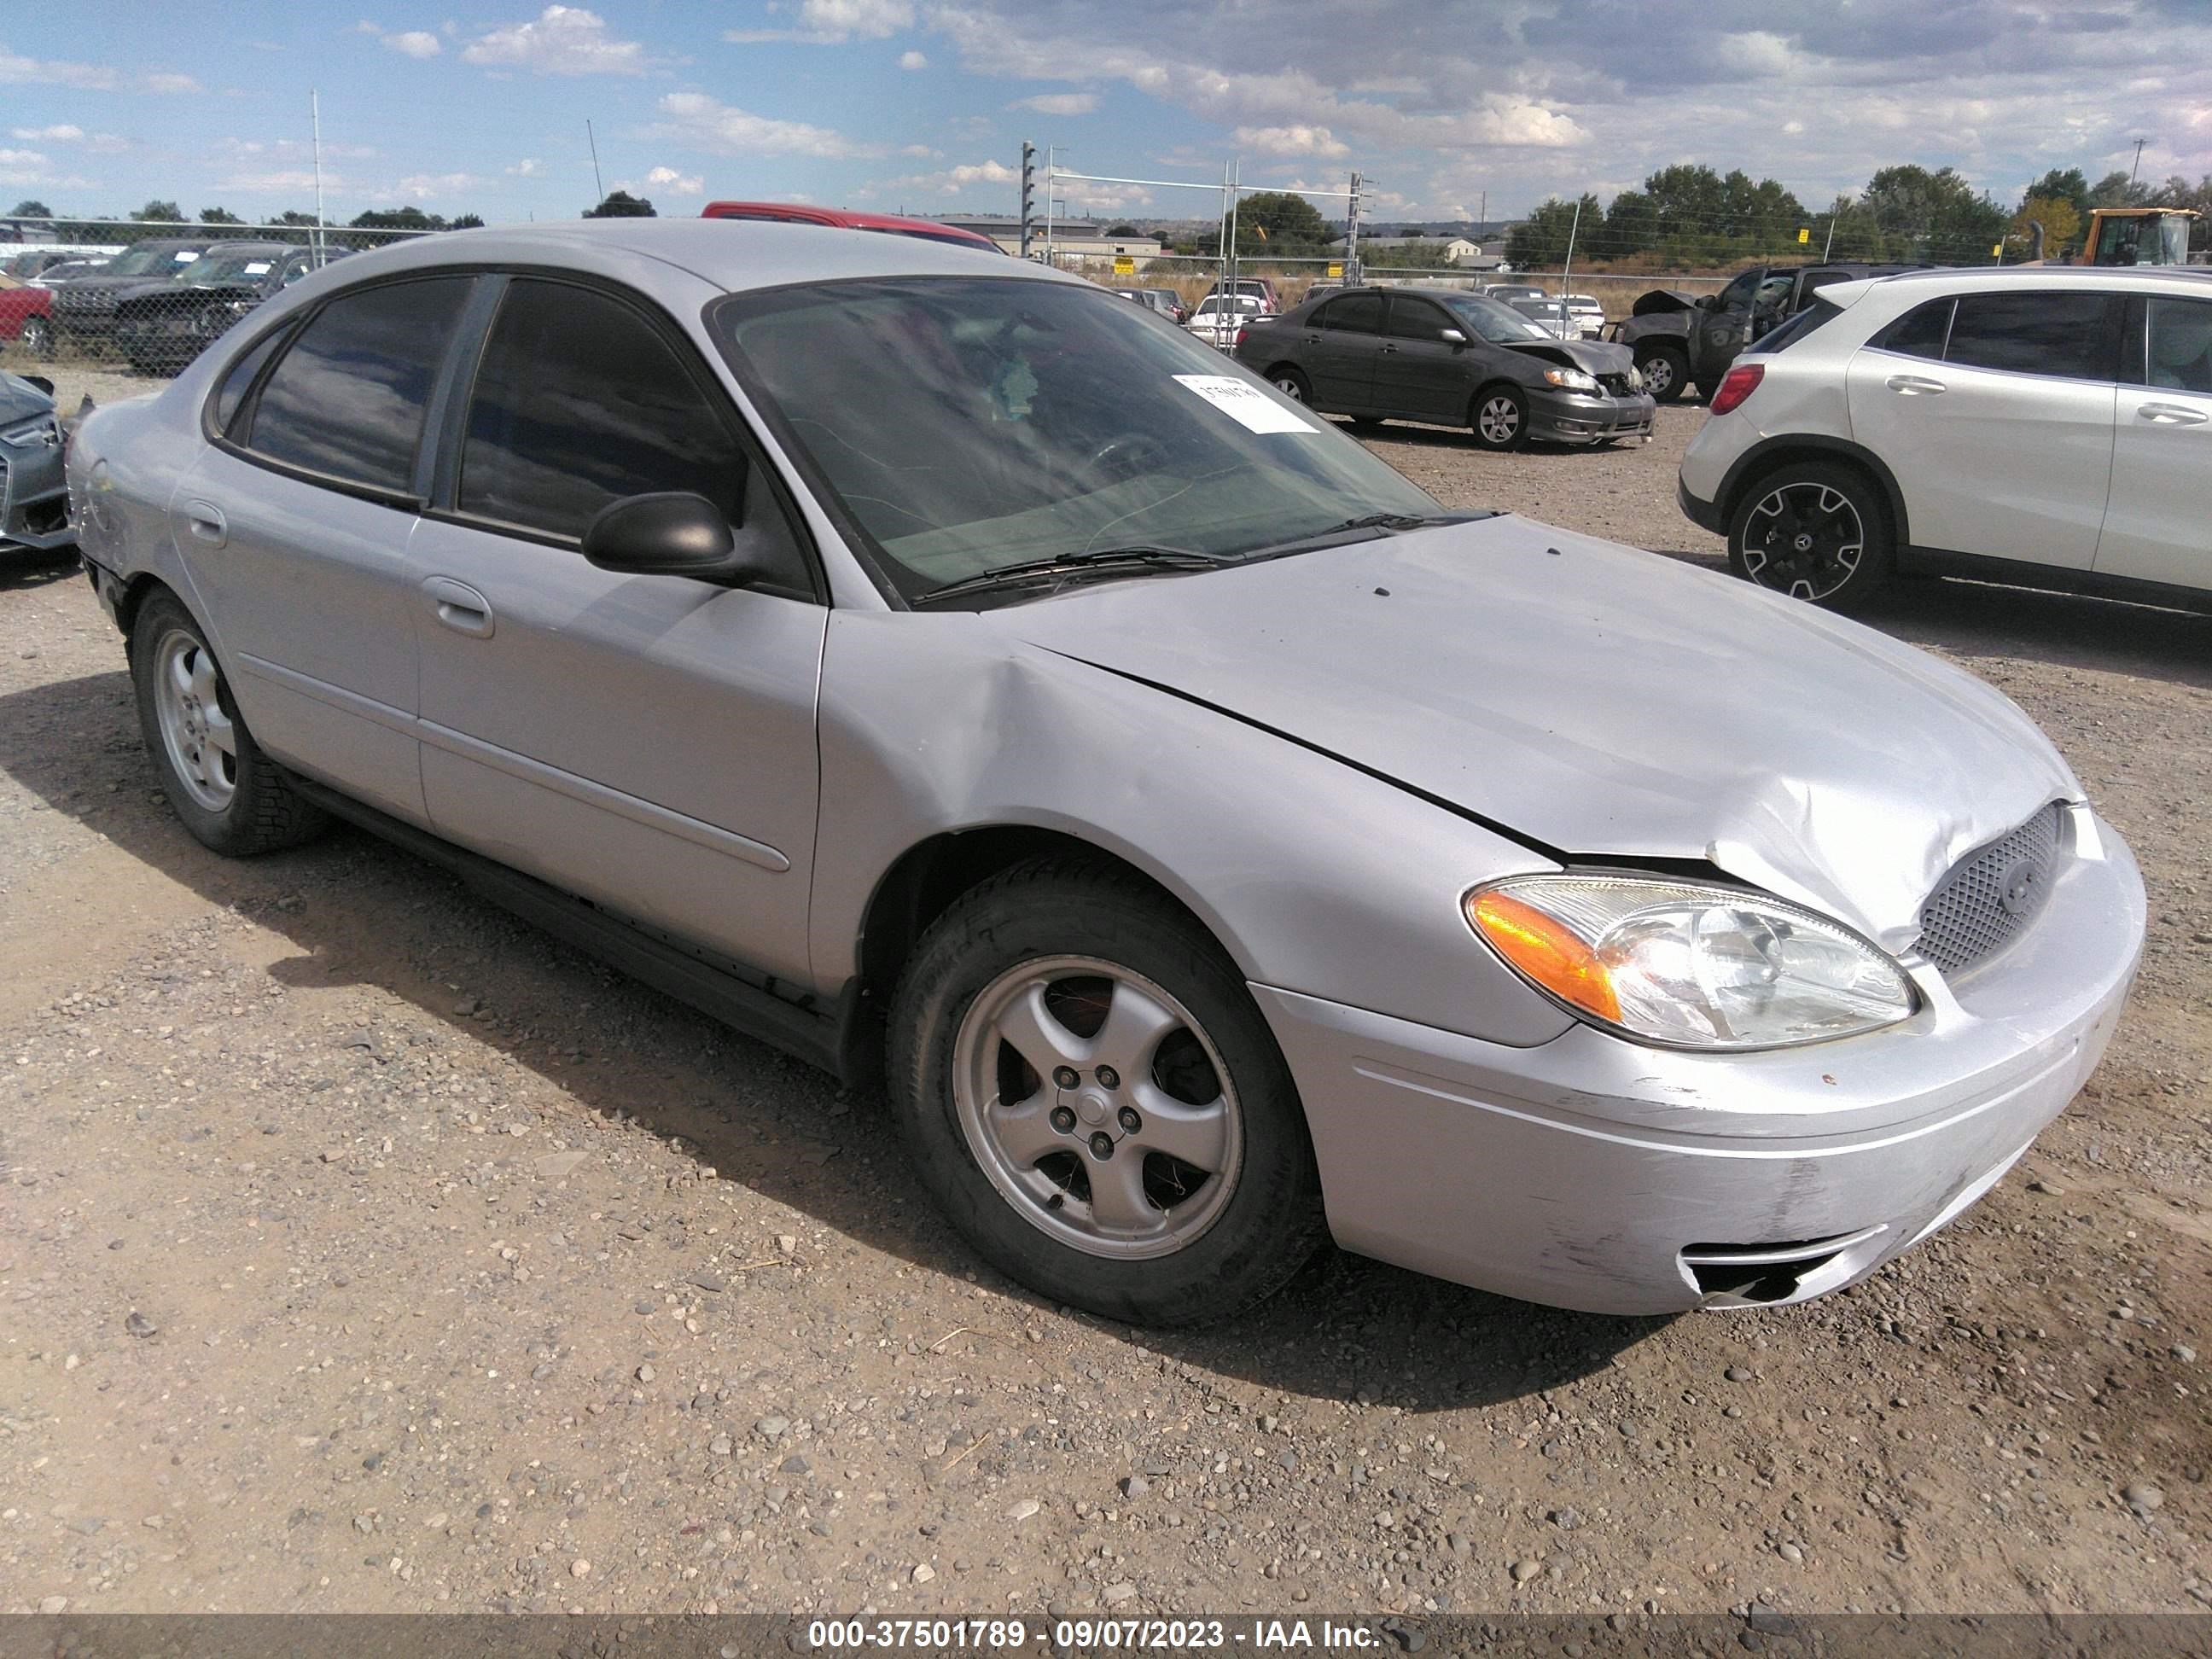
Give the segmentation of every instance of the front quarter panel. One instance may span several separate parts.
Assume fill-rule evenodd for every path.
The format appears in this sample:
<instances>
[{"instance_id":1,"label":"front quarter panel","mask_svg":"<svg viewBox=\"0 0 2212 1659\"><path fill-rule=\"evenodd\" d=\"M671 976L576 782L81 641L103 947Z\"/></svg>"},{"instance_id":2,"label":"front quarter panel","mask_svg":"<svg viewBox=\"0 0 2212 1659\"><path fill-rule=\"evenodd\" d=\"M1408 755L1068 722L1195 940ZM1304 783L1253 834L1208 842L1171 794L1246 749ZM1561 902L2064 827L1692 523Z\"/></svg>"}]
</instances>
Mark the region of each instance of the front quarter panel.
<instances>
[{"instance_id":1,"label":"front quarter panel","mask_svg":"<svg viewBox=\"0 0 2212 1659\"><path fill-rule=\"evenodd\" d=\"M941 832L1018 824L1073 835L1136 866L1175 895L1212 933L1249 979L1522 1048L1558 1037L1572 1021L1515 978L1474 936L1459 908L1467 887L1513 872L1556 868L1543 857L1404 790L1279 736L1112 672L1013 640L989 615L836 611L830 619L819 709L823 795L811 939L817 981L830 988L855 974L866 908L884 875L905 852Z\"/></svg>"}]
</instances>

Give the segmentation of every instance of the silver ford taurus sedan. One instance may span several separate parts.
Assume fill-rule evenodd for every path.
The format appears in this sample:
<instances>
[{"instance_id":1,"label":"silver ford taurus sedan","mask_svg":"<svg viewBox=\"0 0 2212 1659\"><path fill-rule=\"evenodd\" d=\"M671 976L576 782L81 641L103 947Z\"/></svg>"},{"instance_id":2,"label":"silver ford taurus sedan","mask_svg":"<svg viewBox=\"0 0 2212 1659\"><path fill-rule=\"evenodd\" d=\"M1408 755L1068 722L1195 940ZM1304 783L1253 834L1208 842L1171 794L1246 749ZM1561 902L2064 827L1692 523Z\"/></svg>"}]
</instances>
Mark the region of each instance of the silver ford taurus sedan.
<instances>
[{"instance_id":1,"label":"silver ford taurus sedan","mask_svg":"<svg viewBox=\"0 0 2212 1659\"><path fill-rule=\"evenodd\" d=\"M161 393L92 415L67 456L91 577L125 638L149 748L179 817L210 848L252 854L349 818L459 869L500 901L732 1023L858 1078L882 1077L917 1176L980 1252L1039 1292L1116 1317L1167 1323L1224 1316L1279 1288L1329 1233L1347 1249L1523 1298L1615 1313L1784 1303L1849 1285L1954 1217L1998 1180L2096 1066L2132 977L2145 918L2134 863L2049 742L1988 685L1858 626L1725 578L1505 515L1447 513L1358 445L1183 332L1079 280L910 240L769 222L615 221L453 234L354 257L272 299Z\"/></svg>"}]
</instances>

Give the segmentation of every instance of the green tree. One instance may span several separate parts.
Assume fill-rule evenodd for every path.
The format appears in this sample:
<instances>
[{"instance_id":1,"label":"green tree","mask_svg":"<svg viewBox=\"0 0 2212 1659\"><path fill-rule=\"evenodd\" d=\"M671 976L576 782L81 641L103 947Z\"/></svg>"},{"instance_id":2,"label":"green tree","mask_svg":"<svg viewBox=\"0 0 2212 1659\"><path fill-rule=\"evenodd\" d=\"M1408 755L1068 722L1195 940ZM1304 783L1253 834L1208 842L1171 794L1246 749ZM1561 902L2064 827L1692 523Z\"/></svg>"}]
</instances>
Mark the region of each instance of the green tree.
<instances>
[{"instance_id":1,"label":"green tree","mask_svg":"<svg viewBox=\"0 0 2212 1659\"><path fill-rule=\"evenodd\" d=\"M2060 195L2045 198L2031 197L2024 201L2010 224L2006 239L2009 254L2015 252L2023 259L2032 257L2033 240L2029 228L2030 221L2041 224L2044 234L2044 254L2053 259L2078 243L2083 222L2069 199Z\"/></svg>"},{"instance_id":2,"label":"green tree","mask_svg":"<svg viewBox=\"0 0 2212 1659\"><path fill-rule=\"evenodd\" d=\"M1861 200L1881 232L1888 251L1899 258L1972 263L1988 258L2004 232L2009 216L1986 195L1978 193L1953 167L1931 172L1913 163L1881 169L1872 176Z\"/></svg>"},{"instance_id":3,"label":"green tree","mask_svg":"<svg viewBox=\"0 0 2212 1659\"><path fill-rule=\"evenodd\" d=\"M1138 237L1142 234L1134 226L1125 222L1120 222L1109 228L1104 234L1109 239Z\"/></svg>"},{"instance_id":4,"label":"green tree","mask_svg":"<svg viewBox=\"0 0 2212 1659\"><path fill-rule=\"evenodd\" d=\"M232 211L220 206L203 207L198 215L199 222L209 225L240 225L247 222Z\"/></svg>"},{"instance_id":5,"label":"green tree","mask_svg":"<svg viewBox=\"0 0 2212 1659\"><path fill-rule=\"evenodd\" d=\"M183 221L185 215L177 202L154 198L148 201L143 206L128 216L134 222L173 222Z\"/></svg>"},{"instance_id":6,"label":"green tree","mask_svg":"<svg viewBox=\"0 0 2212 1659\"><path fill-rule=\"evenodd\" d=\"M1589 237L1594 258L1625 258L1658 246L1661 236L1658 207L1650 196L1641 190L1627 189L1618 193L1606 211L1601 229Z\"/></svg>"},{"instance_id":7,"label":"green tree","mask_svg":"<svg viewBox=\"0 0 2212 1659\"><path fill-rule=\"evenodd\" d=\"M1522 270L1559 269L1566 259L1571 235L1575 238L1579 257L1589 257L1588 246L1580 240L1583 232L1602 229L1603 213L1595 196L1587 193L1579 198L1580 221L1577 228L1577 204L1552 198L1536 208L1509 236L1505 252L1507 263Z\"/></svg>"},{"instance_id":8,"label":"green tree","mask_svg":"<svg viewBox=\"0 0 2212 1659\"><path fill-rule=\"evenodd\" d=\"M2101 178L2089 191L2090 206L2108 208L2148 205L2151 192L2148 186L2131 180L2128 173L2116 170Z\"/></svg>"},{"instance_id":9,"label":"green tree","mask_svg":"<svg viewBox=\"0 0 2212 1659\"><path fill-rule=\"evenodd\" d=\"M267 222L273 224L291 227L314 227L319 222L314 214L295 210L288 210L279 214Z\"/></svg>"},{"instance_id":10,"label":"green tree","mask_svg":"<svg viewBox=\"0 0 2212 1659\"><path fill-rule=\"evenodd\" d=\"M1240 255L1270 252L1286 257L1310 253L1327 246L1330 228L1317 209L1304 197L1290 192L1261 191L1243 198L1236 210L1237 249Z\"/></svg>"},{"instance_id":11,"label":"green tree","mask_svg":"<svg viewBox=\"0 0 2212 1659\"><path fill-rule=\"evenodd\" d=\"M465 214L455 217L450 222L447 228L455 230L482 228L485 222L478 216L472 214Z\"/></svg>"},{"instance_id":12,"label":"green tree","mask_svg":"<svg viewBox=\"0 0 2212 1659\"><path fill-rule=\"evenodd\" d=\"M586 211L581 216L585 218L599 218L638 216L658 216L649 200L634 196L627 191L618 189L610 192L597 206Z\"/></svg>"},{"instance_id":13,"label":"green tree","mask_svg":"<svg viewBox=\"0 0 2212 1659\"><path fill-rule=\"evenodd\" d=\"M397 210L365 211L350 221L351 228L372 229L438 230L447 228L446 220L410 205Z\"/></svg>"},{"instance_id":14,"label":"green tree","mask_svg":"<svg viewBox=\"0 0 2212 1659\"><path fill-rule=\"evenodd\" d=\"M17 204L11 216L21 217L50 218L53 216L50 209L46 204L34 198L26 198Z\"/></svg>"},{"instance_id":15,"label":"green tree","mask_svg":"<svg viewBox=\"0 0 2212 1659\"><path fill-rule=\"evenodd\" d=\"M2022 198L2022 211L2029 200L2063 199L2074 208L2077 222L2086 217L2091 205L2091 188L2081 169L2074 167L2062 170L2051 169L2028 186Z\"/></svg>"}]
</instances>

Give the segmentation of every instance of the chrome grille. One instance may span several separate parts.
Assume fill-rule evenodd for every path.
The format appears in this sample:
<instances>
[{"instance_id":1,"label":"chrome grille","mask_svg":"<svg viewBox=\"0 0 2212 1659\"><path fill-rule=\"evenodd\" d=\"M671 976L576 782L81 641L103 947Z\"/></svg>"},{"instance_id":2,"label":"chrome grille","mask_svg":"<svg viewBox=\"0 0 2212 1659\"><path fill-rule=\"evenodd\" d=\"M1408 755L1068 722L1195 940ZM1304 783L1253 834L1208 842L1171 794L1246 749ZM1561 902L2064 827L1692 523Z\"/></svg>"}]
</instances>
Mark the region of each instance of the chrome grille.
<instances>
[{"instance_id":1,"label":"chrome grille","mask_svg":"<svg viewBox=\"0 0 2212 1659\"><path fill-rule=\"evenodd\" d=\"M2053 802L1997 841L1966 855L1937 884L1921 909L1917 951L1947 975L1960 972L1988 958L2013 940L2031 922L2047 900L2063 840L2063 806Z\"/></svg>"}]
</instances>

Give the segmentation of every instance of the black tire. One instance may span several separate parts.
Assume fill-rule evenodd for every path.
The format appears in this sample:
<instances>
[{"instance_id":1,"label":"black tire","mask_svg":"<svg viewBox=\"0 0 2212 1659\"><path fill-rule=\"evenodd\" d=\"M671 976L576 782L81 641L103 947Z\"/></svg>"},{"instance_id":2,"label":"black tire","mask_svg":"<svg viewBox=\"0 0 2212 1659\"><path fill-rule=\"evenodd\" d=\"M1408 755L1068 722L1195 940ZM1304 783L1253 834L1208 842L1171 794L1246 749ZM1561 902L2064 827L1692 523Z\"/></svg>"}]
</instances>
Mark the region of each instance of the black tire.
<instances>
[{"instance_id":1,"label":"black tire","mask_svg":"<svg viewBox=\"0 0 2212 1659\"><path fill-rule=\"evenodd\" d=\"M1759 477L1744 491L1730 517L1729 563L1737 575L1769 589L1844 613L1857 611L1893 574L1894 543L1887 501L1873 480L1854 468L1825 463L1800 463L1784 465Z\"/></svg>"},{"instance_id":2,"label":"black tire","mask_svg":"<svg viewBox=\"0 0 2212 1659\"><path fill-rule=\"evenodd\" d=\"M1672 404L1680 401L1690 388L1690 375L1687 353L1680 346L1668 343L1658 343L1638 349L1636 366L1645 380L1645 388L1659 404Z\"/></svg>"},{"instance_id":3,"label":"black tire","mask_svg":"<svg viewBox=\"0 0 2212 1659\"><path fill-rule=\"evenodd\" d=\"M1010 1277L1055 1300L1135 1325L1176 1326L1225 1319L1272 1296L1310 1260L1326 1237L1318 1176L1300 1103L1287 1066L1233 963L1188 915L1132 872L1075 859L1048 857L1015 866L963 896L926 933L900 981L890 1012L888 1078L892 1104L913 1162L945 1216L981 1255ZM1046 1229L1061 1203L1007 1195L985 1171L961 1121L953 1076L963 1024L992 987L1026 963L1073 955L1112 964L1181 1002L1219 1056L1240 1123L1234 1182L1205 1229L1170 1251L1131 1260L1093 1254ZM1080 1203L1091 1169L1079 1146L1062 1155L1085 1183L1066 1188Z\"/></svg>"},{"instance_id":4,"label":"black tire","mask_svg":"<svg viewBox=\"0 0 2212 1659\"><path fill-rule=\"evenodd\" d=\"M1479 390L1469 404L1468 423L1477 447L1496 453L1520 449L1528 441L1530 412L1528 394L1519 387L1505 382L1495 382Z\"/></svg>"},{"instance_id":5,"label":"black tire","mask_svg":"<svg viewBox=\"0 0 2212 1659\"><path fill-rule=\"evenodd\" d=\"M1309 406L1313 404L1310 382L1302 371L1291 364L1279 364L1267 369L1266 378L1277 390L1295 401Z\"/></svg>"},{"instance_id":6,"label":"black tire","mask_svg":"<svg viewBox=\"0 0 2212 1659\"><path fill-rule=\"evenodd\" d=\"M261 751L235 707L228 684L198 624L173 595L164 590L149 597L133 619L130 641L130 661L142 732L166 794L185 827L204 846L228 856L249 856L302 843L325 830L328 816L298 792L283 769ZM155 682L168 644L173 640L204 653L215 675L215 691L221 714L228 720L233 753L224 768L229 784L228 800L218 807L198 797L165 733Z\"/></svg>"},{"instance_id":7,"label":"black tire","mask_svg":"<svg viewBox=\"0 0 2212 1659\"><path fill-rule=\"evenodd\" d=\"M58 347L57 331L48 318L34 315L25 319L19 338L26 351L39 358L51 360L55 356Z\"/></svg>"},{"instance_id":8,"label":"black tire","mask_svg":"<svg viewBox=\"0 0 2212 1659\"><path fill-rule=\"evenodd\" d=\"M1368 430L1382 427L1385 422L1386 417L1373 416L1358 415L1349 416L1351 425L1356 428Z\"/></svg>"}]
</instances>

